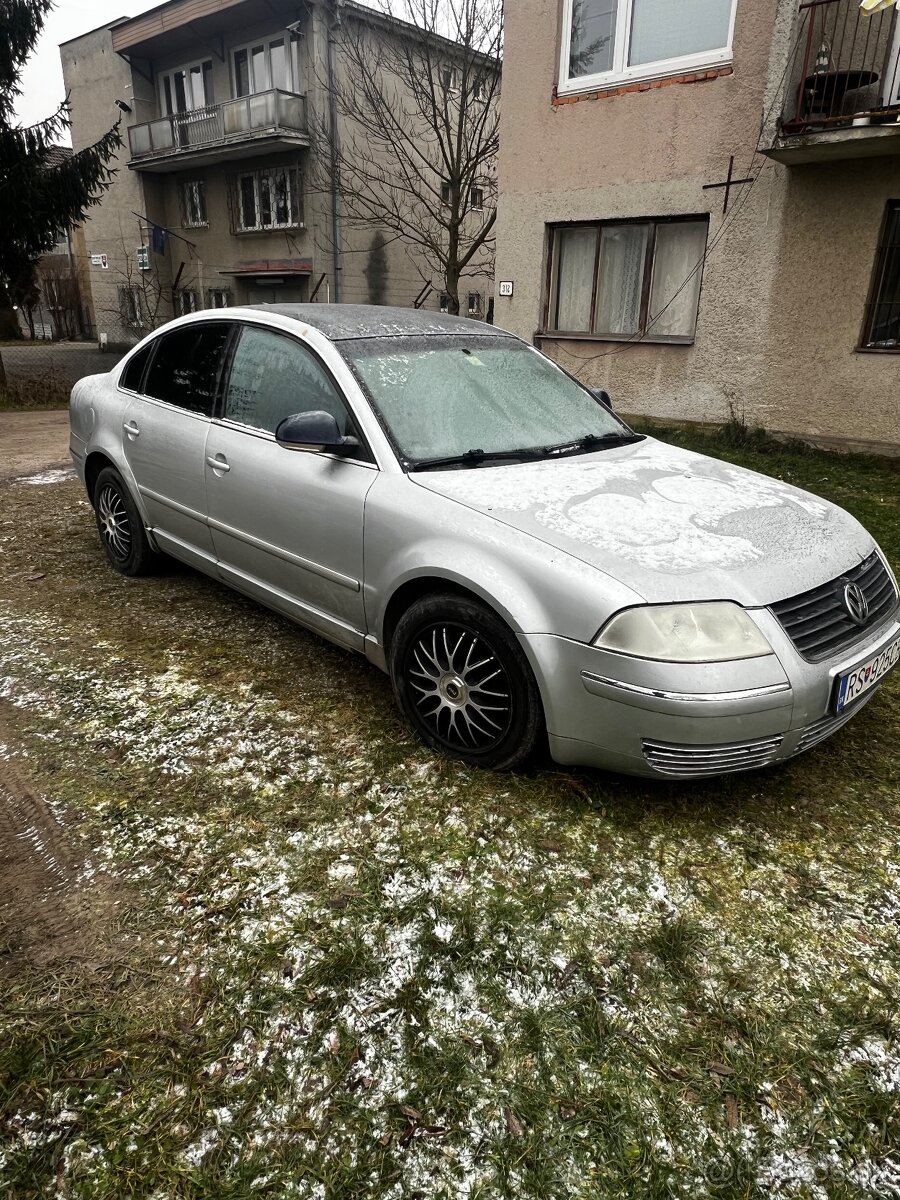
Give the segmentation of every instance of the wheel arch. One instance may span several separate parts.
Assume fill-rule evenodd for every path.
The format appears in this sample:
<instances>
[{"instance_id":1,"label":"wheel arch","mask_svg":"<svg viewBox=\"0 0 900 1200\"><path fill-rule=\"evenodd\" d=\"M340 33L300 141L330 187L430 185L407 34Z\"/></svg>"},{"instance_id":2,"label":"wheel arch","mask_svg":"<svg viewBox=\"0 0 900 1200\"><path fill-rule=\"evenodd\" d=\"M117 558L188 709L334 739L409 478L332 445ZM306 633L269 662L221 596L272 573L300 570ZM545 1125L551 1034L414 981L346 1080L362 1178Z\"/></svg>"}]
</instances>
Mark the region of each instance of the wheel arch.
<instances>
[{"instance_id":1,"label":"wheel arch","mask_svg":"<svg viewBox=\"0 0 900 1200\"><path fill-rule=\"evenodd\" d=\"M401 583L391 595L386 606L381 625L381 641L386 657L390 654L391 642L397 626L403 614L413 603L429 595L450 594L474 600L488 608L508 625L514 634L519 633L508 615L488 597L452 578L429 573L410 578Z\"/></svg>"},{"instance_id":2,"label":"wheel arch","mask_svg":"<svg viewBox=\"0 0 900 1200\"><path fill-rule=\"evenodd\" d=\"M110 467L121 474L121 469L107 454L99 450L94 450L87 455L84 468L85 486L89 498L92 504L98 476L104 468Z\"/></svg>"}]
</instances>

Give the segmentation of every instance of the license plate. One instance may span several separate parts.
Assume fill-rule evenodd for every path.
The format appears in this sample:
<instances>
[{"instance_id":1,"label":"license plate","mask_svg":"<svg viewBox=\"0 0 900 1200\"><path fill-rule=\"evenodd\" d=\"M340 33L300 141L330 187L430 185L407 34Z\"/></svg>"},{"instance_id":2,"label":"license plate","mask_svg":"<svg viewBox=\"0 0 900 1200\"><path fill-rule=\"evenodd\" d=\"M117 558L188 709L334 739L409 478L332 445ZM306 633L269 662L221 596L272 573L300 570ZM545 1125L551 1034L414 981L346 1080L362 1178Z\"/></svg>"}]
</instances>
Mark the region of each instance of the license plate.
<instances>
[{"instance_id":1,"label":"license plate","mask_svg":"<svg viewBox=\"0 0 900 1200\"><path fill-rule=\"evenodd\" d=\"M840 712L884 679L900 660L900 636L895 641L880 652L839 677L838 681L835 711Z\"/></svg>"}]
</instances>

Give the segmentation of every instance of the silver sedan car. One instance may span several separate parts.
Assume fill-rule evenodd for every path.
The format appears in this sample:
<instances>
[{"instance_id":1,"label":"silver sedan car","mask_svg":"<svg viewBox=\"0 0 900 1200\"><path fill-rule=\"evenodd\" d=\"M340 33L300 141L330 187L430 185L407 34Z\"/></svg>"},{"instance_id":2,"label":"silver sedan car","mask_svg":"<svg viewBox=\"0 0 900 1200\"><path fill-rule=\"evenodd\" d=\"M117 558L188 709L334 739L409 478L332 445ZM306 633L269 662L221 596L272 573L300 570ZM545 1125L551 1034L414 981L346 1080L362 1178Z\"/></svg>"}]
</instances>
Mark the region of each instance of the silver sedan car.
<instances>
[{"instance_id":1,"label":"silver sedan car","mask_svg":"<svg viewBox=\"0 0 900 1200\"><path fill-rule=\"evenodd\" d=\"M71 399L71 452L92 504L105 551L116 570L137 576L170 554L368 659L390 675L398 705L425 742L472 764L506 769L525 762L545 738L557 763L597 766L645 776L689 778L762 767L809 749L857 713L900 657L897 583L879 547L854 518L828 502L776 480L634 433L598 397L533 348L488 325L416 311L362 306L263 306L195 313L152 333L109 373L80 380Z\"/></svg>"}]
</instances>

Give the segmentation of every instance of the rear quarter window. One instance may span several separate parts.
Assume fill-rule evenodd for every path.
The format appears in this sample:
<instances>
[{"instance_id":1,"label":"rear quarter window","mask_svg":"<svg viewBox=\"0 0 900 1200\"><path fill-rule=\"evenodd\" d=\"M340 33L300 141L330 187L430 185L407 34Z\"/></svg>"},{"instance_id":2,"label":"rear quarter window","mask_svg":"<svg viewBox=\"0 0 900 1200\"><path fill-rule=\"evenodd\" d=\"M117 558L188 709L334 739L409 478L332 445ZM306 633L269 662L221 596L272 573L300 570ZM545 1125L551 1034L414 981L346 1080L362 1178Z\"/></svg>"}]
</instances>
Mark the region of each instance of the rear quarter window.
<instances>
[{"instance_id":1,"label":"rear quarter window","mask_svg":"<svg viewBox=\"0 0 900 1200\"><path fill-rule=\"evenodd\" d=\"M119 383L122 388L136 392L140 392L143 377L146 366L156 342L151 342L131 358L122 372Z\"/></svg>"}]
</instances>

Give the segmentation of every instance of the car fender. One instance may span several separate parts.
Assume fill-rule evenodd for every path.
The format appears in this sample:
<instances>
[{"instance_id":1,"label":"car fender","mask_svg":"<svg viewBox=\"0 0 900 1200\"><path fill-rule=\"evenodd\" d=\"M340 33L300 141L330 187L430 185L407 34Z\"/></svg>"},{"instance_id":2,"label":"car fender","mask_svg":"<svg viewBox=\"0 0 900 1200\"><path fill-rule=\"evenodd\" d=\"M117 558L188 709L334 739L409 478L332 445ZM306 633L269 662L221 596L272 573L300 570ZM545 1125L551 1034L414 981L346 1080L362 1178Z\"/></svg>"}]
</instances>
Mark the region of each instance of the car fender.
<instances>
[{"instance_id":1,"label":"car fender","mask_svg":"<svg viewBox=\"0 0 900 1200\"><path fill-rule=\"evenodd\" d=\"M385 619L397 594L416 580L440 579L473 593L501 617L522 642L531 634L552 633L588 643L610 614L641 599L631 589L571 555L475 511L413 485L404 476L380 476L366 500L365 535L365 603L370 634L382 648L385 643Z\"/></svg>"}]
</instances>

